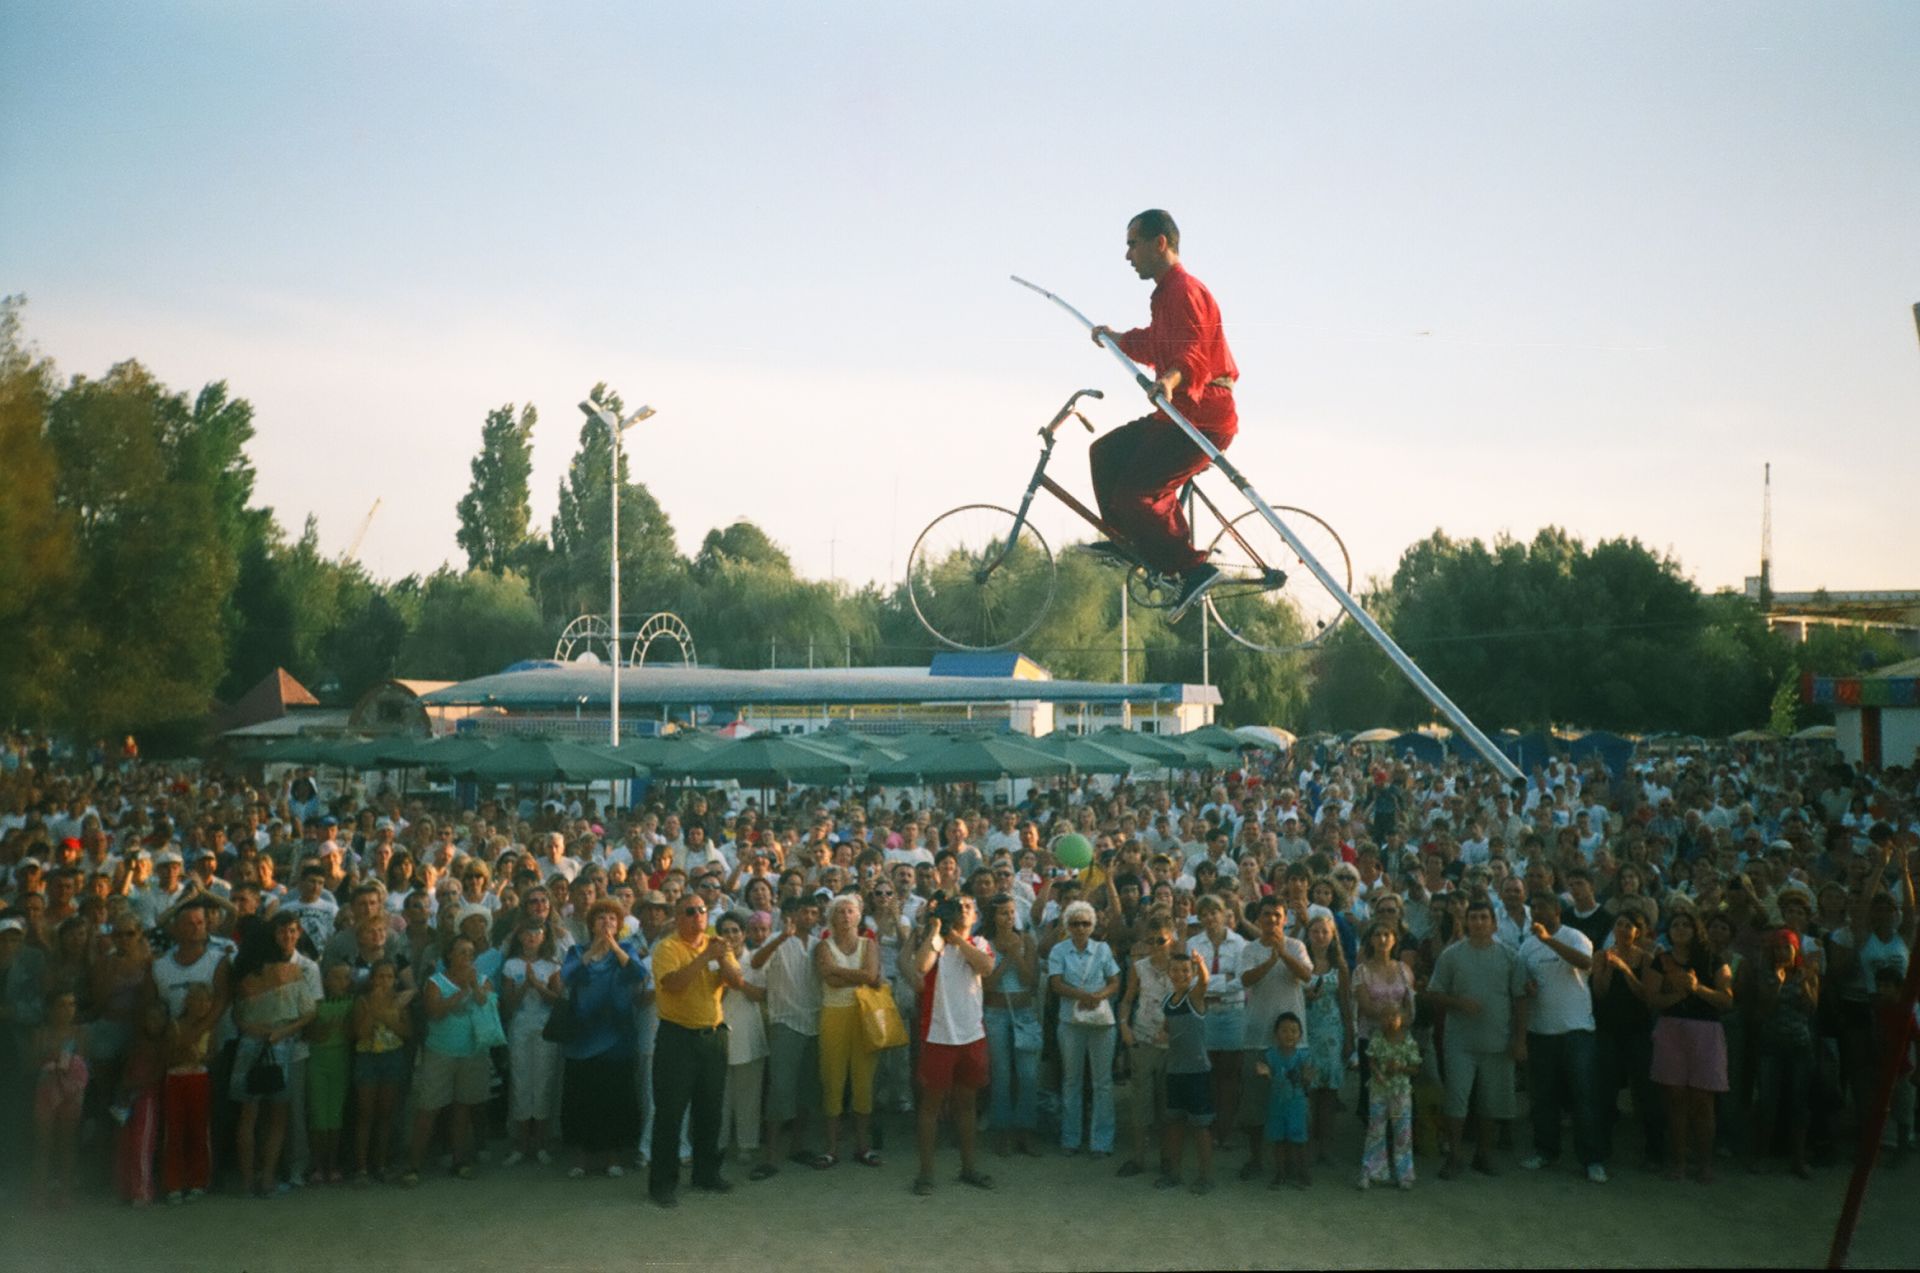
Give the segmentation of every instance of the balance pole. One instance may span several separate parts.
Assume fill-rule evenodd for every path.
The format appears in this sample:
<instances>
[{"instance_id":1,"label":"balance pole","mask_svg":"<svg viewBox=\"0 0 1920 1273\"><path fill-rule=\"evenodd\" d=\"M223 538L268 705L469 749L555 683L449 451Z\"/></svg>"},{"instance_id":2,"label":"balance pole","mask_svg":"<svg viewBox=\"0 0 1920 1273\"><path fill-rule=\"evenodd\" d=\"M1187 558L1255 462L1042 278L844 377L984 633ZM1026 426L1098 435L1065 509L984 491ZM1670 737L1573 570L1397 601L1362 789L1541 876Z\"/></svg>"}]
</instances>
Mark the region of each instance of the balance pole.
<instances>
[{"instance_id":1,"label":"balance pole","mask_svg":"<svg viewBox=\"0 0 1920 1273\"><path fill-rule=\"evenodd\" d=\"M1316 578L1424 697L1464 736L1472 747L1502 776L1515 784L1525 781L1519 769L1413 661L1312 554L1238 469L1163 395L1153 394L1150 400L1173 421L1265 518ZM1151 394L1154 383L1109 335L1099 341L1142 388ZM1053 301L1091 332L1096 325L1063 298L1015 274L1011 280Z\"/></svg>"},{"instance_id":2,"label":"balance pole","mask_svg":"<svg viewBox=\"0 0 1920 1273\"><path fill-rule=\"evenodd\" d=\"M1900 1000L1900 1019L1887 1044L1871 1109L1864 1112L1856 1161L1831 1244L1827 1265L1830 1270L1845 1268L1868 1182L1877 1162L1881 1129L1888 1117L1894 1088L1900 1080L1901 1065L1913 1038L1913 1009L1920 996L1920 952L1910 952L1907 973ZM1907 851L1903 845L1897 852Z\"/></svg>"}]
</instances>

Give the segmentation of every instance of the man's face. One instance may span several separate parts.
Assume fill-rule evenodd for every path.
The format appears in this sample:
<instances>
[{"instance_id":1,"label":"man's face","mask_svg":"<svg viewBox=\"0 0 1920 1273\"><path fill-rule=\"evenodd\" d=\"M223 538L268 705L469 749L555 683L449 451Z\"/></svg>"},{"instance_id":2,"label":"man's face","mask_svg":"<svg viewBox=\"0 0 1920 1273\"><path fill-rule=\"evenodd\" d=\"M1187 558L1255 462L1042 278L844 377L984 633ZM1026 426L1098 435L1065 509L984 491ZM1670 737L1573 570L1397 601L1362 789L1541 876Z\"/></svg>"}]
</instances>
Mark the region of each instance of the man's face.
<instances>
[{"instance_id":1,"label":"man's face","mask_svg":"<svg viewBox=\"0 0 1920 1273\"><path fill-rule=\"evenodd\" d=\"M1495 920L1491 911L1483 908L1469 909L1466 914L1466 923L1469 939L1476 944L1484 944L1492 939L1495 929Z\"/></svg>"}]
</instances>

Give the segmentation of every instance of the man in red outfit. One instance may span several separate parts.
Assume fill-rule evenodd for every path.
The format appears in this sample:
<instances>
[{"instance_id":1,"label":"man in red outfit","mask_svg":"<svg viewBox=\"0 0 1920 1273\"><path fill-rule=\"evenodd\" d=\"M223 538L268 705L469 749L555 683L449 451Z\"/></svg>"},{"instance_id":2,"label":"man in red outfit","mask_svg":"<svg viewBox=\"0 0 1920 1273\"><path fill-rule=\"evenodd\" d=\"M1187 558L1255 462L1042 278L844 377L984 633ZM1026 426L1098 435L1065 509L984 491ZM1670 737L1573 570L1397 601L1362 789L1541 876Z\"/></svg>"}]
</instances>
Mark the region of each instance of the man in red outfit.
<instances>
[{"instance_id":1,"label":"man in red outfit","mask_svg":"<svg viewBox=\"0 0 1920 1273\"><path fill-rule=\"evenodd\" d=\"M1128 222L1125 257L1140 277L1154 280L1149 326L1124 332L1096 326L1093 340L1109 335L1130 358L1152 367L1157 375L1149 395L1164 395L1217 448L1225 450L1238 431L1232 390L1239 373L1225 340L1219 309L1210 292L1179 263L1179 231L1169 213L1153 208ZM1181 486L1211 463L1164 412L1158 410L1100 437L1090 449L1091 476L1102 516L1123 544L1094 543L1087 550L1129 566L1136 557L1154 571L1180 579L1180 592L1169 615L1176 620L1223 577L1191 543L1188 521L1178 499Z\"/></svg>"}]
</instances>

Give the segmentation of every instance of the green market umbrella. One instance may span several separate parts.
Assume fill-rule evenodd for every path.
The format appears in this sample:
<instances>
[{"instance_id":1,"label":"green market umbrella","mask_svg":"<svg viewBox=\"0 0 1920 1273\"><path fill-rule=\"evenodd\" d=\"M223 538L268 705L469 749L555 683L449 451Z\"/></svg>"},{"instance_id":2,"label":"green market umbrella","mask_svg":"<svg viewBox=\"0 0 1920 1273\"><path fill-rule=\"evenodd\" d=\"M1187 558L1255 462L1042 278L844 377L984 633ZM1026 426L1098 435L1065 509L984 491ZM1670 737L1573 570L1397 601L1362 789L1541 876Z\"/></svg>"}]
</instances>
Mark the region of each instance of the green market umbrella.
<instances>
[{"instance_id":1,"label":"green market umbrella","mask_svg":"<svg viewBox=\"0 0 1920 1273\"><path fill-rule=\"evenodd\" d=\"M506 742L486 754L453 767L456 776L469 777L478 782L550 782L575 783L643 777L647 771L645 767L581 744L560 740L527 738Z\"/></svg>"},{"instance_id":2,"label":"green market umbrella","mask_svg":"<svg viewBox=\"0 0 1920 1273\"><path fill-rule=\"evenodd\" d=\"M1039 748L1035 743L1000 734L953 735L940 744L923 747L898 760L874 764L869 777L876 783L895 786L1057 776L1071 772L1072 764Z\"/></svg>"},{"instance_id":3,"label":"green market umbrella","mask_svg":"<svg viewBox=\"0 0 1920 1273\"><path fill-rule=\"evenodd\" d=\"M1066 761L1073 766L1075 771L1084 774L1126 774L1155 767L1154 763L1143 756L1066 731L1056 731L1036 741L1041 749Z\"/></svg>"},{"instance_id":4,"label":"green market umbrella","mask_svg":"<svg viewBox=\"0 0 1920 1273\"><path fill-rule=\"evenodd\" d=\"M831 786L850 783L866 772L867 764L835 750L790 735L760 734L727 742L705 754L679 759L655 768L656 773L701 782L736 781L746 786L771 787L790 783Z\"/></svg>"},{"instance_id":5,"label":"green market umbrella","mask_svg":"<svg viewBox=\"0 0 1920 1273\"><path fill-rule=\"evenodd\" d=\"M484 736L469 734L456 734L423 740L414 740L410 754L420 767L432 772L452 774L467 764L491 753L501 745L500 740Z\"/></svg>"},{"instance_id":6,"label":"green market umbrella","mask_svg":"<svg viewBox=\"0 0 1920 1273\"><path fill-rule=\"evenodd\" d=\"M302 735L252 741L240 748L241 757L251 762L266 764L314 765L328 763L328 757L337 745L337 741Z\"/></svg>"},{"instance_id":7,"label":"green market umbrella","mask_svg":"<svg viewBox=\"0 0 1920 1273\"><path fill-rule=\"evenodd\" d=\"M827 730L804 735L805 741L815 745L830 748L866 765L901 759L913 749L903 743L906 736L888 736L885 741L849 731Z\"/></svg>"},{"instance_id":8,"label":"green market umbrella","mask_svg":"<svg viewBox=\"0 0 1920 1273\"><path fill-rule=\"evenodd\" d=\"M1155 763L1155 767L1183 768L1192 765L1196 759L1191 750L1177 745L1171 739L1110 726L1090 736L1094 742L1141 756Z\"/></svg>"},{"instance_id":9,"label":"green market umbrella","mask_svg":"<svg viewBox=\"0 0 1920 1273\"><path fill-rule=\"evenodd\" d=\"M1201 728L1175 736L1181 743L1196 743L1216 751L1235 752L1261 746L1258 742L1217 724L1209 724Z\"/></svg>"}]
</instances>

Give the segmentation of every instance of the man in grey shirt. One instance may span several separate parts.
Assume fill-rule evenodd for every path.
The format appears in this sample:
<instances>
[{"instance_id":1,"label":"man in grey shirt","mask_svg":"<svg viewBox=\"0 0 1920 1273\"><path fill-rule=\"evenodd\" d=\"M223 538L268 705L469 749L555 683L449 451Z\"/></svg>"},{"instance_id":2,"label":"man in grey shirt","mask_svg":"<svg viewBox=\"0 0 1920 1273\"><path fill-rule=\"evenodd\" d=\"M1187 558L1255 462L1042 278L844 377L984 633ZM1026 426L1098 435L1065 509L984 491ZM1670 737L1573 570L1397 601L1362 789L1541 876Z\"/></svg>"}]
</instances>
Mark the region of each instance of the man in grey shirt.
<instances>
[{"instance_id":1,"label":"man in grey shirt","mask_svg":"<svg viewBox=\"0 0 1920 1273\"><path fill-rule=\"evenodd\" d=\"M1445 1112L1451 1143L1449 1157L1439 1176L1449 1180L1460 1172L1465 1122L1477 1083L1479 1089L1473 1169L1489 1175L1495 1174L1489 1155L1493 1142L1492 1120L1515 1117L1514 1069L1518 1022L1513 1003L1526 992L1526 970L1513 951L1495 939L1496 919L1491 903L1476 897L1466 911L1467 938L1441 951L1424 997L1427 1002L1447 1009L1444 1049L1446 1080Z\"/></svg>"}]
</instances>

